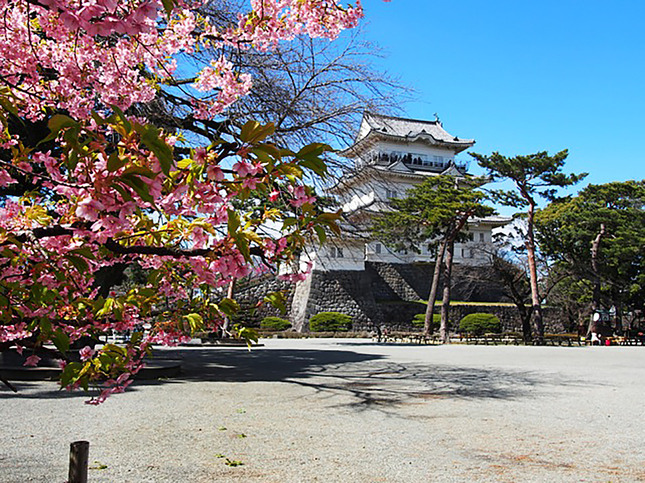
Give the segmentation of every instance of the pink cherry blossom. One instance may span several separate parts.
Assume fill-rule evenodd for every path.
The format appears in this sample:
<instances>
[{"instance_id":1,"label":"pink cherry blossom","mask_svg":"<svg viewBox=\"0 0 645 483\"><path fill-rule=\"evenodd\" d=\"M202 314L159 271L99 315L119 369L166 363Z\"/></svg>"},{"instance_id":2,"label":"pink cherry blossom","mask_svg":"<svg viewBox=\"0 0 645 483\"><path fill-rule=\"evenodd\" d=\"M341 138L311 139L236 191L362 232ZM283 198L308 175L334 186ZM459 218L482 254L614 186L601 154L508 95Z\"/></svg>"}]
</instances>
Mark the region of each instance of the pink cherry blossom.
<instances>
[{"instance_id":1,"label":"pink cherry blossom","mask_svg":"<svg viewBox=\"0 0 645 483\"><path fill-rule=\"evenodd\" d=\"M32 355L28 357L23 365L26 366L33 366L33 367L37 366L39 362L42 359L38 356L36 355Z\"/></svg>"},{"instance_id":2,"label":"pink cherry blossom","mask_svg":"<svg viewBox=\"0 0 645 483\"><path fill-rule=\"evenodd\" d=\"M79 354L82 361L86 361L90 359L94 356L95 351L90 347L86 346L79 350Z\"/></svg>"}]
</instances>

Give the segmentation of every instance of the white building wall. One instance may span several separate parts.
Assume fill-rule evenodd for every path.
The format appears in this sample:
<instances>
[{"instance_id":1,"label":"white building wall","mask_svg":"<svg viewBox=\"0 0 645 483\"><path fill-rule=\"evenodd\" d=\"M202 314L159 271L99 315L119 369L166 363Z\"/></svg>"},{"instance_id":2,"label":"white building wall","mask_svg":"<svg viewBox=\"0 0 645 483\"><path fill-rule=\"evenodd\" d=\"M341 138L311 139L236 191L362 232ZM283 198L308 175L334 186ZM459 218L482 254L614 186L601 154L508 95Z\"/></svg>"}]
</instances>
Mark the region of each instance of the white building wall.
<instances>
[{"instance_id":1,"label":"white building wall","mask_svg":"<svg viewBox=\"0 0 645 483\"><path fill-rule=\"evenodd\" d=\"M373 185L374 193L375 198L382 201L386 201L392 197L391 194L396 194L395 198L401 198L405 197L407 190L411 189L416 184L411 182L403 182L392 177L388 179L384 178L375 181Z\"/></svg>"},{"instance_id":2,"label":"white building wall","mask_svg":"<svg viewBox=\"0 0 645 483\"><path fill-rule=\"evenodd\" d=\"M320 271L345 270L348 271L361 271L365 269L365 244L359 241L354 240L350 241L329 241L324 246L309 250L308 252L301 255L301 264L307 265L308 262L313 263L313 269Z\"/></svg>"}]
</instances>

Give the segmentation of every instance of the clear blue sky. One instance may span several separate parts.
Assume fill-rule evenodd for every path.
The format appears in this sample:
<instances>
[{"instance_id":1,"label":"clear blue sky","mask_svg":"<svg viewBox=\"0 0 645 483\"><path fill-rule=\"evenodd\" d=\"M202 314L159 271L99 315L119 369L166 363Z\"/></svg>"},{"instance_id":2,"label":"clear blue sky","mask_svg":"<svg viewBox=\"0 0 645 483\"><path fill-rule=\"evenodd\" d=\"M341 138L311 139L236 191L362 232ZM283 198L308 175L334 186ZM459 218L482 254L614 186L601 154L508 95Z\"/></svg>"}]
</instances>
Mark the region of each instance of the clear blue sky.
<instances>
[{"instance_id":1,"label":"clear blue sky","mask_svg":"<svg viewBox=\"0 0 645 483\"><path fill-rule=\"evenodd\" d=\"M408 117L431 119L437 111L448 133L478 140L472 151L486 154L497 151L505 155L527 154L542 150L553 152L568 148L570 153L566 168L570 172L590 172L589 177L580 185L645 178L645 73L645 1L549 0L532 1L512 0L393 0L390 4L378 0L364 0L367 38L379 44L387 52L382 67L418 92L415 99L404 107Z\"/></svg>"}]
</instances>

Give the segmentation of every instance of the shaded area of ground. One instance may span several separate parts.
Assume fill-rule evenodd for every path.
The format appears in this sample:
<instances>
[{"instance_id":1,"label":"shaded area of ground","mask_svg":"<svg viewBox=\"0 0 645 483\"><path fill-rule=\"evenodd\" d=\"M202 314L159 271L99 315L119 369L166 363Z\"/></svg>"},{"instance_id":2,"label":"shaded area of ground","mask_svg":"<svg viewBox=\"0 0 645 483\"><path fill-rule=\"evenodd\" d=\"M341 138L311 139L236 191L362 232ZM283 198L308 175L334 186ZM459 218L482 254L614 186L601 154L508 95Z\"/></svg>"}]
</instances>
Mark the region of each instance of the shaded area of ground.
<instances>
[{"instance_id":1,"label":"shaded area of ground","mask_svg":"<svg viewBox=\"0 0 645 483\"><path fill-rule=\"evenodd\" d=\"M544 376L532 372L470 367L458 367L442 364L423 364L412 362L395 362L382 355L356 352L359 347L370 347L369 343L339 343L336 350L314 349L268 349L260 347L250 351L238 348L204 347L164 349L154 352L157 359L180 361L182 369L180 376L150 381L136 381L129 390L136 391L146 386L185 384L195 381L236 383L253 382L289 382L320 391L344 391L356 398L352 404L359 408L370 406L395 406L415 398L429 399L454 397L476 399L514 399L523 397L532 392L536 386L559 386L578 383L576 381ZM0 399L16 397L33 398L84 398L88 395L81 391L62 391L37 382L24 381L15 383L19 390L18 395L6 390L0 390ZM436 350L430 346L426 350Z\"/></svg>"},{"instance_id":2,"label":"shaded area of ground","mask_svg":"<svg viewBox=\"0 0 645 483\"><path fill-rule=\"evenodd\" d=\"M90 463L96 466L89 481L97 482L316 482L502 481L615 482L645 481L644 412L642 405L645 389L639 382L645 375L645 350L638 348L578 348L379 345L352 340L268 340L265 347L249 352L243 349L190 347L158 351L158 357L181 358L185 372L177 379L137 382L132 389L95 408L82 404L82 397L57 392L54 382L24 383L18 396L1 389L4 429L0 436L0 482L64 481L69 443L83 438L91 442ZM226 460L242 462L242 466L227 466Z\"/></svg>"}]
</instances>

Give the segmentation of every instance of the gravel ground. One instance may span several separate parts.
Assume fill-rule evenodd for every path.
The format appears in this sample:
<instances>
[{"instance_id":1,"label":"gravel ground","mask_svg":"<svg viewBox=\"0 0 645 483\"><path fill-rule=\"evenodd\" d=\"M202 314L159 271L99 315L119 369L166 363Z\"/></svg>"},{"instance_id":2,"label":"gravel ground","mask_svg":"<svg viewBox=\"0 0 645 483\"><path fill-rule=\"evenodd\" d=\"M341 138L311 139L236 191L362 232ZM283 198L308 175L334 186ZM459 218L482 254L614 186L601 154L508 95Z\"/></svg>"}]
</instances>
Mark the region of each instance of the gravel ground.
<instances>
[{"instance_id":1,"label":"gravel ground","mask_svg":"<svg viewBox=\"0 0 645 483\"><path fill-rule=\"evenodd\" d=\"M64 482L70 441L90 440L90 482L494 482L645 481L645 389L645 347L601 347L429 346L381 345L355 339L270 340L250 353L244 349L194 347L159 351L166 356L183 358L183 376L163 381L141 382L97 408L83 404L85 395L58 392L54 382L20 382L18 396L1 388L3 430L0 434L0 482Z\"/></svg>"}]
</instances>

